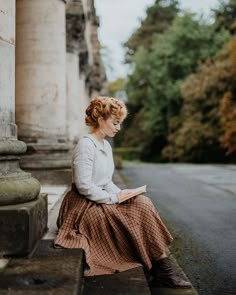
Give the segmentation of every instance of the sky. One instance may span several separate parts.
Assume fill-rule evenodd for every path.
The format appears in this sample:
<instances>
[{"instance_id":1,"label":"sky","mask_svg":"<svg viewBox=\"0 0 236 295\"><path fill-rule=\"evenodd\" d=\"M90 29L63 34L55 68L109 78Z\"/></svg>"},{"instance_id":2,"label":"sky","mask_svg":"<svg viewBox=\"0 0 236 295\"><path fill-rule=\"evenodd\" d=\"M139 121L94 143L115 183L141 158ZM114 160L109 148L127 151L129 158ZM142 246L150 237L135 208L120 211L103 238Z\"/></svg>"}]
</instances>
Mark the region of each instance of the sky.
<instances>
[{"instance_id":1,"label":"sky","mask_svg":"<svg viewBox=\"0 0 236 295\"><path fill-rule=\"evenodd\" d=\"M145 12L147 7L153 4L156 0L95 0L95 6L97 15L100 17L99 38L101 44L104 49L102 50L104 58L104 62L106 67L107 78L111 81L119 77L126 77L128 68L124 64L124 57L125 51L121 44L127 41L132 34L140 25L140 20L145 17ZM179 0L180 6L182 8L196 13L205 15L206 17L210 16L210 9L217 6L218 0Z\"/></svg>"}]
</instances>

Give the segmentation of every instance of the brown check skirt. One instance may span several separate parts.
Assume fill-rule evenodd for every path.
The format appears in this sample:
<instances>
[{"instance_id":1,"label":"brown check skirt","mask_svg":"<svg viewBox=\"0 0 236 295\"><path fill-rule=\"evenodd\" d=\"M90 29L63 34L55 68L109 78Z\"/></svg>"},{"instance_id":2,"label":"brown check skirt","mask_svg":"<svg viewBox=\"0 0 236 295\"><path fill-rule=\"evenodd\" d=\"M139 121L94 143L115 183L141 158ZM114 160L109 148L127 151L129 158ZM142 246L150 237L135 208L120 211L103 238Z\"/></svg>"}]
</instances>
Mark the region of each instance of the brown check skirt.
<instances>
[{"instance_id":1,"label":"brown check skirt","mask_svg":"<svg viewBox=\"0 0 236 295\"><path fill-rule=\"evenodd\" d=\"M65 248L82 248L85 253L86 262L89 268L83 275L90 276L105 274L109 274L126 270L142 265L149 271L151 268L151 260L157 260L164 252L173 239L171 235L161 220L155 208L150 199L142 195L133 198L123 203L110 205L106 204L99 204L89 200L79 194L75 186L76 185L72 185L72 189L66 194L61 205L57 221L57 225L59 230L54 242L55 246L59 246Z\"/></svg>"}]
</instances>

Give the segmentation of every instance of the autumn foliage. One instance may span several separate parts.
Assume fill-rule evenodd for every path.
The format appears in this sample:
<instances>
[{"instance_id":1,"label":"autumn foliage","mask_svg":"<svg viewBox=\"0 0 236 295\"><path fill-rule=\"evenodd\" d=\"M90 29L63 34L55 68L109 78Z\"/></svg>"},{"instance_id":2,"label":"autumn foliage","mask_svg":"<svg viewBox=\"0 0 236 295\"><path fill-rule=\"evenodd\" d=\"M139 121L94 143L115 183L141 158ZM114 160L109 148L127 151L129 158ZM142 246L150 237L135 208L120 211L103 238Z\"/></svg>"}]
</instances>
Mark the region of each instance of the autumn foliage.
<instances>
[{"instance_id":1,"label":"autumn foliage","mask_svg":"<svg viewBox=\"0 0 236 295\"><path fill-rule=\"evenodd\" d=\"M230 0L221 3L215 11L215 22L210 24L200 17L189 13L179 14L176 9L178 2L173 0L174 6L168 6L169 1L156 1L159 6L164 5L162 12L168 14L159 19L155 30L155 20L151 16L142 22L141 26L131 37L126 45L134 55L129 54L132 60L133 71L128 77L126 85L130 108L130 120L123 133L121 144L128 147L137 146L142 148L143 159L149 161L190 162L206 163L211 162L236 162L236 21L235 23L236 4L235 0ZM170 15L175 17L162 32L157 33L158 29ZM148 47L145 38L141 38L140 31L144 34L149 27L153 33L153 38L149 37ZM145 27L151 19L152 26ZM155 12L154 8L148 11ZM138 37L138 42L133 41Z\"/></svg>"},{"instance_id":2,"label":"autumn foliage","mask_svg":"<svg viewBox=\"0 0 236 295\"><path fill-rule=\"evenodd\" d=\"M222 145L226 150L226 155L228 156L234 154L236 155L236 40L234 37L228 45L229 49L229 59L231 67L232 82L232 86L230 90L225 93L220 103L219 113L220 115L220 122L223 133L219 139Z\"/></svg>"},{"instance_id":3,"label":"autumn foliage","mask_svg":"<svg viewBox=\"0 0 236 295\"><path fill-rule=\"evenodd\" d=\"M219 109L220 103L225 91L228 91L228 86L231 79L230 70L230 66L228 58L228 52L224 50L213 59L209 59L200 65L198 70L195 74L191 74L185 82L181 86L181 92L183 99L183 106L180 116L171 120L169 124L168 146L163 151L163 156L169 160L176 161L188 161L201 162L222 161L224 157L224 149L220 146L219 138L222 133L220 123L220 118ZM177 125L175 121L179 122Z\"/></svg>"}]
</instances>

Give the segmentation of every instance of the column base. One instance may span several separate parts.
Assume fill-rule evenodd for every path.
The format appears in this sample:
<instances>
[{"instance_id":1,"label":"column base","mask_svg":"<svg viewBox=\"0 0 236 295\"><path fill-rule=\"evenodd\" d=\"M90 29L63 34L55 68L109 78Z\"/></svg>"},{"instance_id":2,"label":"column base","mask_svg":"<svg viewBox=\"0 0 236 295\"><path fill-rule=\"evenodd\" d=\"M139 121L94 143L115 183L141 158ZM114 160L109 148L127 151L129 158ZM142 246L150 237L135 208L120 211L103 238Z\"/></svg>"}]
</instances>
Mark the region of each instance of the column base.
<instances>
[{"instance_id":1,"label":"column base","mask_svg":"<svg viewBox=\"0 0 236 295\"><path fill-rule=\"evenodd\" d=\"M27 144L27 153L21 156L20 163L20 167L23 169L62 169L71 168L71 152L74 146L67 144L53 144L49 145L43 144L45 145L39 144Z\"/></svg>"},{"instance_id":2,"label":"column base","mask_svg":"<svg viewBox=\"0 0 236 295\"><path fill-rule=\"evenodd\" d=\"M36 244L36 242L40 240L47 230L48 213L47 194L43 193L45 194L40 194L36 200L30 202L13 205L0 206L0 256L13 255L25 256L31 252Z\"/></svg>"},{"instance_id":3,"label":"column base","mask_svg":"<svg viewBox=\"0 0 236 295\"><path fill-rule=\"evenodd\" d=\"M71 155L64 154L58 155L52 155L54 154L48 155L43 155L35 154L32 156L28 155L22 156L20 162L20 166L22 169L29 170L36 170L36 169L40 170L49 169L70 169L71 167Z\"/></svg>"}]
</instances>

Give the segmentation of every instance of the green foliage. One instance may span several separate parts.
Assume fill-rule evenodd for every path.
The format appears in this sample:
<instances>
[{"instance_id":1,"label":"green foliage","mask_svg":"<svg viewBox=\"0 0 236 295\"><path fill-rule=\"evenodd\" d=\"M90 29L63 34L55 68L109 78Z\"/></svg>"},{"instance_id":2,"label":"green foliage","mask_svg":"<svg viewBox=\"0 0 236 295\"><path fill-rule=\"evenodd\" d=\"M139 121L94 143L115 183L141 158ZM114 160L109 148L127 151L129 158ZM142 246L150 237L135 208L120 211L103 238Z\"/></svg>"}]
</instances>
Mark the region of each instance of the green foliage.
<instances>
[{"instance_id":1,"label":"green foliage","mask_svg":"<svg viewBox=\"0 0 236 295\"><path fill-rule=\"evenodd\" d=\"M134 105L138 106L143 115L143 120L142 124L136 124L136 129L140 127L139 131L147 133L146 144L142 147L145 151L145 159L150 158L157 143L162 148L166 144L170 126L169 123L173 117L177 116L181 109L183 101L180 89L180 85L186 78L190 74L196 71L199 63L203 61L208 57L214 55L229 37L227 31L223 29L216 33L213 26L207 25L203 19L197 19L195 15L187 13L182 16L177 16L171 27L163 34L157 35L154 39L150 53L147 49L139 48L133 58L134 68L133 74L129 76L127 87L127 91L130 103ZM159 154L155 157L160 159L160 149L158 149ZM150 154L147 153L150 149Z\"/></svg>"},{"instance_id":2,"label":"green foliage","mask_svg":"<svg viewBox=\"0 0 236 295\"><path fill-rule=\"evenodd\" d=\"M145 144L150 136L147 132L142 132L142 125L144 120L143 115L143 109L132 105L128 103L127 105L128 109L128 113L129 112L127 117L122 124L122 128L121 130L115 138L115 146L128 147L137 147L142 148Z\"/></svg>"},{"instance_id":3,"label":"green foliage","mask_svg":"<svg viewBox=\"0 0 236 295\"><path fill-rule=\"evenodd\" d=\"M232 32L233 34L233 29L232 25L235 21L236 11L236 0L223 1L221 0L218 8L213 10L214 12L215 17L216 21L216 27L217 29L221 29L222 27Z\"/></svg>"},{"instance_id":4,"label":"green foliage","mask_svg":"<svg viewBox=\"0 0 236 295\"><path fill-rule=\"evenodd\" d=\"M108 92L110 96L114 97L116 92L119 91L124 90L125 88L125 79L123 78L119 78L113 81L110 81L108 84Z\"/></svg>"},{"instance_id":5,"label":"green foliage","mask_svg":"<svg viewBox=\"0 0 236 295\"><path fill-rule=\"evenodd\" d=\"M229 58L229 54L227 46L215 58L209 59L199 67L197 73L191 74L185 82L181 86L181 92L183 99L183 106L181 114L178 118L173 118L169 124L170 128L168 138L168 144L163 151L163 156L169 161L220 162L225 161L225 150L222 148L219 140L222 136L222 129L220 123L220 116L219 109L224 92L228 92L232 85L231 64ZM225 113L226 107L221 110Z\"/></svg>"},{"instance_id":6,"label":"green foliage","mask_svg":"<svg viewBox=\"0 0 236 295\"><path fill-rule=\"evenodd\" d=\"M227 31L221 31L217 34L213 34L213 27L207 25L201 20L196 19L193 14L186 14L181 17L177 17L167 33L159 36L155 40L153 44L153 50L150 56L150 61L153 68L149 76L151 88L148 104L146 105L148 122L153 131L161 130L167 133L168 122L171 117L178 114L182 104L182 100L179 86L189 74L196 71L198 64L203 61L208 57L215 54L222 45L222 40L226 41L228 37Z\"/></svg>"},{"instance_id":7,"label":"green foliage","mask_svg":"<svg viewBox=\"0 0 236 295\"><path fill-rule=\"evenodd\" d=\"M113 151L114 155L120 156L122 159L127 160L138 160L140 159L141 149L138 147L120 147L118 148L113 148Z\"/></svg>"},{"instance_id":8,"label":"green foliage","mask_svg":"<svg viewBox=\"0 0 236 295\"><path fill-rule=\"evenodd\" d=\"M159 0L147 10L147 17L142 21L141 26L137 29L126 43L128 49L127 56L128 62L132 62L133 72L129 75L126 88L129 99L128 103L129 113L120 143L124 147L136 146L141 148L140 156L142 160L155 161L219 162L236 160L236 123L235 119L236 105L235 101L236 97L236 40L235 36L236 28L236 0L220 1L219 7L214 10L215 22L211 24L202 18L190 13L178 14L178 1Z\"/></svg>"},{"instance_id":9,"label":"green foliage","mask_svg":"<svg viewBox=\"0 0 236 295\"><path fill-rule=\"evenodd\" d=\"M144 47L149 50L152 44L154 34L159 34L165 32L173 21L179 10L178 5L178 1L174 0L156 0L154 4L146 10L147 15L145 19L141 23L140 27L133 33L129 39L124 45L127 49L126 58L126 62L132 62L132 57L136 52L140 46Z\"/></svg>"},{"instance_id":10,"label":"green foliage","mask_svg":"<svg viewBox=\"0 0 236 295\"><path fill-rule=\"evenodd\" d=\"M129 103L133 106L139 107L139 108L143 106L143 102L144 102L147 95L149 84L149 74L152 69L152 68L151 64L147 61L149 60L149 55L148 50L141 46L140 46L137 51L133 59L133 62L135 66L135 69L133 74L129 76L129 79L127 85L126 83L126 88L129 98Z\"/></svg>"}]
</instances>

